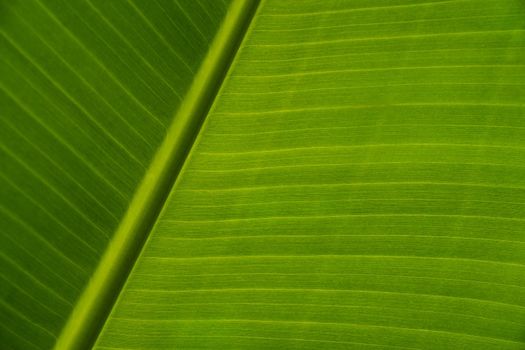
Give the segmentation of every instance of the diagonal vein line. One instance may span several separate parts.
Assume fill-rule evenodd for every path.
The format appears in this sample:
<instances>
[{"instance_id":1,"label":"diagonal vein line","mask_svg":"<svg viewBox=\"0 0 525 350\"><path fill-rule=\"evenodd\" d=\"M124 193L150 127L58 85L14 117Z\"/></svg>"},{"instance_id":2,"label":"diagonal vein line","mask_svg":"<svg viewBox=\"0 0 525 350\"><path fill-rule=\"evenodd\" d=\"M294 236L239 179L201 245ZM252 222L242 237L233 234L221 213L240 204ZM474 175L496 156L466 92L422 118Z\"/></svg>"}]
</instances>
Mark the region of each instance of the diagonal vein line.
<instances>
[{"instance_id":1,"label":"diagonal vein line","mask_svg":"<svg viewBox=\"0 0 525 350\"><path fill-rule=\"evenodd\" d=\"M111 310L113 304L138 256L149 233L165 203L166 198L174 184L192 147L210 107L227 72L258 4L256 1L235 0L230 7L204 61L195 77L186 97L176 114L163 142L154 157L150 166L137 190L121 223L108 245L96 270L72 312L55 345L55 349L76 349L90 346L95 340L96 334Z\"/></svg>"},{"instance_id":2,"label":"diagonal vein line","mask_svg":"<svg viewBox=\"0 0 525 350\"><path fill-rule=\"evenodd\" d=\"M63 94L95 124L105 135L128 155L128 157L144 169L144 164L134 155L110 132L89 112L84 107L80 102L69 94L65 88L48 74L31 56L9 37L8 37L4 31L0 31L0 32L7 41L41 73ZM85 84L87 84L83 78L79 77L77 73L66 63L66 66ZM86 85L90 90L94 90L90 85ZM98 94L95 90L95 95ZM109 108L113 110L113 107ZM104 99L103 101L107 103Z\"/></svg>"},{"instance_id":3,"label":"diagonal vein line","mask_svg":"<svg viewBox=\"0 0 525 350\"><path fill-rule=\"evenodd\" d=\"M16 105L26 113L30 117L40 125L55 139L67 149L87 167L95 176L100 178L104 182L119 196L123 199L127 199L127 195L123 192L113 183L107 178L86 158L81 154L68 142L52 128L39 116L32 110L28 109L26 104L22 103L20 99L12 92L7 89L4 85L0 83L0 89L14 101ZM55 108L63 117L67 117L67 114L45 94L33 84L30 81L25 75L7 61L3 61L9 65L11 69L19 75L21 79L25 81L36 93L47 101L49 105ZM100 146L86 130L77 123L75 119L72 119L72 122L79 132L81 132L91 143L90 145L109 158L112 156L108 153L105 147ZM114 162L113 164L119 167L123 172L127 170L118 162ZM88 119L94 119L92 116L88 115ZM46 75L43 76L51 82ZM58 90L63 94L63 92L59 88ZM69 99L68 95L64 96ZM74 104L76 103L70 99Z\"/></svg>"},{"instance_id":4,"label":"diagonal vein line","mask_svg":"<svg viewBox=\"0 0 525 350\"><path fill-rule=\"evenodd\" d=\"M21 334L12 329L8 328L8 324L4 323L0 323L0 328L4 329L5 330L9 333L13 335L17 338L31 347L37 350L41 350L41 343L37 344L32 342L28 340L28 338L26 334ZM50 339L55 339L55 337L50 337Z\"/></svg>"},{"instance_id":5,"label":"diagonal vein line","mask_svg":"<svg viewBox=\"0 0 525 350\"><path fill-rule=\"evenodd\" d=\"M72 33L70 29L65 26L56 16L51 10L45 6L46 5L39 0L36 0L39 4L54 22L58 24L69 37L91 57L91 59L97 63L101 68L122 90L128 97L157 123L164 128L164 125L157 116L153 115L151 111L130 91L126 88L118 78L107 67L99 58L94 55L92 51L88 49L80 39ZM131 124L127 123L129 127L136 130ZM47 46L47 42L41 38L41 39ZM48 47L52 48L52 45L48 45ZM125 118L122 119L126 122ZM143 140L147 143L146 139ZM138 131L136 132L140 135ZM55 53L57 52L53 50Z\"/></svg>"},{"instance_id":6,"label":"diagonal vein line","mask_svg":"<svg viewBox=\"0 0 525 350\"><path fill-rule=\"evenodd\" d=\"M166 39L143 13L133 2L132 0L127 0L127 2L130 6L141 18L150 28L157 36L168 50L172 52L172 53L185 67L190 73L195 73L185 60L173 49L172 45L170 45Z\"/></svg>"},{"instance_id":7,"label":"diagonal vein line","mask_svg":"<svg viewBox=\"0 0 525 350\"><path fill-rule=\"evenodd\" d=\"M64 232L71 236L89 250L94 255L98 255L97 250L89 244L83 239L77 235L58 218L56 216L46 209L46 207L41 203L37 201L29 194L20 187L14 183L11 179L0 172L0 177L4 179L6 183L20 193L37 207L51 219L64 229Z\"/></svg>"},{"instance_id":8,"label":"diagonal vein line","mask_svg":"<svg viewBox=\"0 0 525 350\"><path fill-rule=\"evenodd\" d=\"M192 26L199 34L205 43L207 41L205 36L200 29L198 25L197 26L191 17L179 2L180 1L174 0L175 5L178 7L183 14L188 20Z\"/></svg>"},{"instance_id":9,"label":"diagonal vein line","mask_svg":"<svg viewBox=\"0 0 525 350\"><path fill-rule=\"evenodd\" d=\"M98 231L107 238L109 237L107 232L104 231L103 228L96 223L82 210L75 204L70 201L58 188L49 182L43 177L34 169L30 165L15 154L3 144L0 144L0 149L4 151L10 158L14 160L19 164L29 173L42 184L49 189L75 212L81 217L91 226Z\"/></svg>"},{"instance_id":10,"label":"diagonal vein line","mask_svg":"<svg viewBox=\"0 0 525 350\"><path fill-rule=\"evenodd\" d=\"M114 53L115 57L119 60L120 64L124 65L131 71L134 69L129 65L128 60L124 59L114 48L104 37L99 34L99 30L95 29L88 21L84 20L83 16L79 14L77 10L73 7L72 7L67 3L71 11L78 15L78 17L83 24L105 45L107 49ZM157 93L150 84L147 83L142 77L142 76L137 74L136 77L141 81L143 86L147 88L158 100L164 103L168 103L168 101ZM162 77L161 77L157 71L153 72L156 73L160 79L159 80L166 83L166 87L170 90L180 99L178 92L174 90L172 86L168 85Z\"/></svg>"},{"instance_id":11,"label":"diagonal vein line","mask_svg":"<svg viewBox=\"0 0 525 350\"><path fill-rule=\"evenodd\" d=\"M31 234L35 239L39 240L51 251L58 257L63 261L75 268L76 272L80 274L87 275L88 271L67 256L61 251L55 247L55 245L50 242L45 237L40 235L35 229L30 226L23 220L14 213L0 204L0 213L4 213L4 215L8 217L20 227L21 227L27 232ZM57 220L53 217L52 217L55 221Z\"/></svg>"},{"instance_id":12,"label":"diagonal vein line","mask_svg":"<svg viewBox=\"0 0 525 350\"><path fill-rule=\"evenodd\" d=\"M56 161L45 152L44 152L21 132L10 122L8 122L7 118L3 120L8 126L12 130L27 142L32 147L35 152L39 154L46 159L58 169L60 173L67 177L70 181L78 186L83 191L85 195L89 197L102 209L112 218L115 223L119 220L112 211L107 208L104 204L93 195L92 191L90 191L78 181L68 172L61 167ZM22 157L12 152L18 158Z\"/></svg>"},{"instance_id":13,"label":"diagonal vein line","mask_svg":"<svg viewBox=\"0 0 525 350\"><path fill-rule=\"evenodd\" d=\"M12 266L13 266L29 279L36 284L48 292L53 295L59 300L66 305L72 306L72 303L63 296L57 291L50 286L41 281L40 279L15 261L3 253L0 252L0 258L8 262Z\"/></svg>"},{"instance_id":14,"label":"diagonal vein line","mask_svg":"<svg viewBox=\"0 0 525 350\"><path fill-rule=\"evenodd\" d=\"M5 238L11 241L11 243L24 252L28 256L35 260L45 269L46 269L49 274L52 275L68 286L76 292L81 290L71 282L50 268L44 261L40 259L38 255L34 255L33 253L29 251L21 244L10 235L5 235Z\"/></svg>"},{"instance_id":15,"label":"diagonal vein line","mask_svg":"<svg viewBox=\"0 0 525 350\"><path fill-rule=\"evenodd\" d=\"M154 67L139 51L139 50L126 39L125 35L108 20L105 15L88 0L86 2L92 9L102 20L136 55L155 75L161 81L180 99L182 98L179 92L174 89L171 84L168 83L163 74L156 69Z\"/></svg>"},{"instance_id":16,"label":"diagonal vein line","mask_svg":"<svg viewBox=\"0 0 525 350\"><path fill-rule=\"evenodd\" d=\"M49 43L24 19L20 15L16 14L20 19L30 30L60 61L69 71L81 81L83 85L87 87L90 91L100 98L109 109L135 134L147 145L151 148L154 148L137 129L131 125L127 119L113 107L113 104L109 101L81 75L77 71L62 55L57 52L53 46ZM4 32L2 31L2 35L6 38L15 49L19 52L32 64L42 72L45 72L37 63L35 59L30 56L25 50ZM92 118L95 123L112 139L119 145L122 144L94 118ZM65 89L57 81L46 74L46 77L56 86L65 93ZM86 115L91 115L81 106L80 102L75 99L71 98L72 102L79 106ZM123 146L121 147L128 153L130 157L140 164L143 165L138 159ZM160 123L157 119L156 121Z\"/></svg>"},{"instance_id":17,"label":"diagonal vein line","mask_svg":"<svg viewBox=\"0 0 525 350\"><path fill-rule=\"evenodd\" d=\"M34 327L38 328L39 329L47 335L53 338L57 338L56 337L52 331L37 323L30 319L25 315L20 312L13 307L2 299L0 299L1 306L7 309L11 312L23 319L26 322Z\"/></svg>"}]
</instances>

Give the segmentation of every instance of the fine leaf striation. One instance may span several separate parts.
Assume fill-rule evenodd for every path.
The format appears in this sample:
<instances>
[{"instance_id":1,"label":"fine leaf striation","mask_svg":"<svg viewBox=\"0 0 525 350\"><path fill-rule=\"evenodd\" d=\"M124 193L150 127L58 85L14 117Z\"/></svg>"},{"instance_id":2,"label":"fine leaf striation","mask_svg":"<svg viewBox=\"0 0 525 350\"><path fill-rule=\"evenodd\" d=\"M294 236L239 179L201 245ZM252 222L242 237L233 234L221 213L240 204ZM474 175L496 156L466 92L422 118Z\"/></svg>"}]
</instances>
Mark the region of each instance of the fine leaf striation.
<instances>
[{"instance_id":1,"label":"fine leaf striation","mask_svg":"<svg viewBox=\"0 0 525 350\"><path fill-rule=\"evenodd\" d=\"M145 2L129 0L109 1L3 1L0 5L0 252L0 336L2 349L48 349L52 347L91 277L114 234L187 92L227 11L228 2L155 0Z\"/></svg>"},{"instance_id":2,"label":"fine leaf striation","mask_svg":"<svg viewBox=\"0 0 525 350\"><path fill-rule=\"evenodd\" d=\"M525 348L525 146L525 5L519 0L397 1L265 1L261 4L238 55L176 185L96 345L95 349L453 349L516 350Z\"/></svg>"}]
</instances>

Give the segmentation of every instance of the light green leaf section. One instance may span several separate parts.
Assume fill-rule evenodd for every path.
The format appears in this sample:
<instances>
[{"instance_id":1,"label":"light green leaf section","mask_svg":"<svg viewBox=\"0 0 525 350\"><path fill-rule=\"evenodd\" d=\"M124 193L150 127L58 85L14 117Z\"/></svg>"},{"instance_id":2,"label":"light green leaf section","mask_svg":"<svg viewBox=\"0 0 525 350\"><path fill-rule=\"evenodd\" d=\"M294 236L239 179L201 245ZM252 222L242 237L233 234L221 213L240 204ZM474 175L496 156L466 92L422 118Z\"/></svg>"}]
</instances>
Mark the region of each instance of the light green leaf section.
<instances>
[{"instance_id":1,"label":"light green leaf section","mask_svg":"<svg viewBox=\"0 0 525 350\"><path fill-rule=\"evenodd\" d=\"M173 118L183 106L183 102L226 14L229 1L118 0L114 1L62 0L7 0L0 3L0 349L50 349L61 335L64 324L83 320L71 320L71 314L87 288L95 270L101 270L100 259L107 254L108 245L126 248L115 255L127 258L110 260L111 266L101 267L121 273L99 288L97 304L89 310L96 317L81 325L81 333L90 338L111 301L110 294L116 291L135 248L129 241L140 242L147 233L147 220L154 216L161 195L139 214L141 222L126 226L127 242L116 242L114 234L133 213L130 204L151 194L135 194L138 187L158 190L160 176L151 179L144 176L162 175L157 165L149 165L159 150L168 130L185 121ZM191 129L175 141L191 142ZM74 344L69 348L78 350L82 345ZM170 185L161 183L165 193Z\"/></svg>"},{"instance_id":2,"label":"light green leaf section","mask_svg":"<svg viewBox=\"0 0 525 350\"><path fill-rule=\"evenodd\" d=\"M426 349L519 350L525 347L525 3L520 0L413 0L293 1L265 0L260 7L202 131L159 219L96 345L95 349Z\"/></svg>"}]
</instances>

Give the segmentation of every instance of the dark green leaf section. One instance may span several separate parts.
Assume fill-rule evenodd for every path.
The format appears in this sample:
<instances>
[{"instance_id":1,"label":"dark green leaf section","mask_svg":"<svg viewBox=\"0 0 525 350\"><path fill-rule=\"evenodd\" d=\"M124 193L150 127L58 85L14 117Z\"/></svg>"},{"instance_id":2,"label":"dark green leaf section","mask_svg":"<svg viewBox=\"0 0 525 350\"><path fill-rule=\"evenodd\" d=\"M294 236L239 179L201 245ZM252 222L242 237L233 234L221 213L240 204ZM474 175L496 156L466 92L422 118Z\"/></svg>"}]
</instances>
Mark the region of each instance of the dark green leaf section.
<instances>
[{"instance_id":1,"label":"dark green leaf section","mask_svg":"<svg viewBox=\"0 0 525 350\"><path fill-rule=\"evenodd\" d=\"M186 166L95 348L101 349L451 349L517 350L525 347L525 6L522 0L418 1L414 0L298 1L264 0Z\"/></svg>"},{"instance_id":2,"label":"dark green leaf section","mask_svg":"<svg viewBox=\"0 0 525 350\"><path fill-rule=\"evenodd\" d=\"M195 75L226 12L228 2L214 1L123 0L115 1L1 1L0 6L0 167L0 336L2 349L46 349L51 348L124 214Z\"/></svg>"}]
</instances>

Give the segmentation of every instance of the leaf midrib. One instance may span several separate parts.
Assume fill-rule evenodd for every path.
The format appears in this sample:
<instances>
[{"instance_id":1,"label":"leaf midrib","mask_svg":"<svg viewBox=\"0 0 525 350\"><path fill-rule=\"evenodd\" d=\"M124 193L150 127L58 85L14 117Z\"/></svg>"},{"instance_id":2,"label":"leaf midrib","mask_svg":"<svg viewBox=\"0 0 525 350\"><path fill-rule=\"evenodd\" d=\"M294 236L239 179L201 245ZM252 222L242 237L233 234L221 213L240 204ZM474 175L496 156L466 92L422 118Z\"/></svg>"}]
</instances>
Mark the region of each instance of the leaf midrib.
<instances>
[{"instance_id":1,"label":"leaf midrib","mask_svg":"<svg viewBox=\"0 0 525 350\"><path fill-rule=\"evenodd\" d=\"M100 330L111 310L154 225L194 143L209 110L228 71L258 6L258 0L234 0L230 6L221 26L215 37L203 62L178 110L175 115L162 143L157 150L118 227L102 256L100 262L75 306L55 343L55 350L88 348L94 344Z\"/></svg>"}]
</instances>

